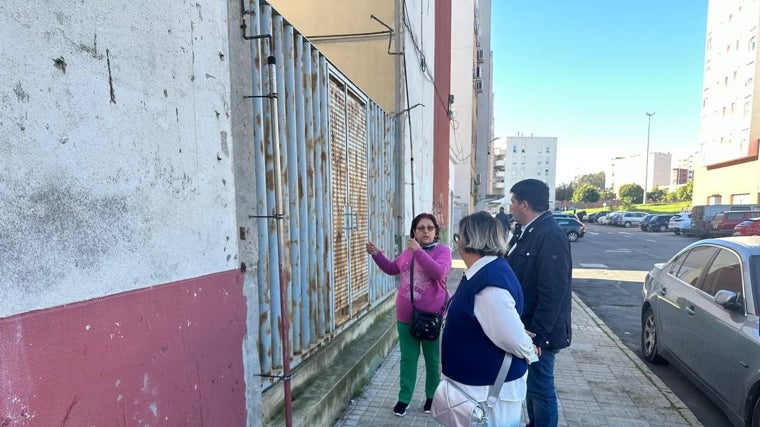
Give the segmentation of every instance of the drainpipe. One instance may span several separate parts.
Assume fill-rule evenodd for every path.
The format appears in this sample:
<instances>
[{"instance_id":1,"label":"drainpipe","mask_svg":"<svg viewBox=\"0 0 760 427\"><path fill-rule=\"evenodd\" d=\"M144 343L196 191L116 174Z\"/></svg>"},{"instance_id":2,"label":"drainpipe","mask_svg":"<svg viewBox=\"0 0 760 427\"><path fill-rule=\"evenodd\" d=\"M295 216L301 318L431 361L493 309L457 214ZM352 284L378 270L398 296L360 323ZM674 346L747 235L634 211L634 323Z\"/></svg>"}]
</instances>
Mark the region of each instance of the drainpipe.
<instances>
[{"instance_id":1,"label":"drainpipe","mask_svg":"<svg viewBox=\"0 0 760 427\"><path fill-rule=\"evenodd\" d=\"M287 305L287 281L284 276L282 263L285 245L283 223L285 218L283 204L281 176L282 178L280 150L278 114L278 101L276 87L276 60L270 39L270 51L272 55L267 58L270 93L268 97L270 104L270 128L271 142L273 145L274 165L275 204L276 210L273 214L275 220L278 244L277 250L279 259L280 307L281 314L279 323L282 340L284 400L286 427L292 426L292 409L289 332L290 326Z\"/></svg>"},{"instance_id":2,"label":"drainpipe","mask_svg":"<svg viewBox=\"0 0 760 427\"><path fill-rule=\"evenodd\" d=\"M269 50L270 54L267 59L269 87L269 95L254 95L250 98L268 98L270 105L270 131L273 156L275 201L273 211L265 217L275 220L277 240L280 316L278 324L282 343L282 354L284 398L284 407L286 426L292 427L292 405L289 332L290 328L287 303L287 282L284 276L282 263L285 248L284 223L285 217L283 204L281 160L280 155L278 111L278 98L276 82L276 60L272 34L263 34L248 36L246 32L246 16L254 15L258 22L258 3L254 1L254 8L246 11L245 0L241 0L242 24L241 22L242 37L246 40L254 40L266 38L269 43ZM256 45L251 43L251 57L256 58ZM256 22L254 29L260 29L260 23ZM256 82L251 86L256 87Z\"/></svg>"}]
</instances>

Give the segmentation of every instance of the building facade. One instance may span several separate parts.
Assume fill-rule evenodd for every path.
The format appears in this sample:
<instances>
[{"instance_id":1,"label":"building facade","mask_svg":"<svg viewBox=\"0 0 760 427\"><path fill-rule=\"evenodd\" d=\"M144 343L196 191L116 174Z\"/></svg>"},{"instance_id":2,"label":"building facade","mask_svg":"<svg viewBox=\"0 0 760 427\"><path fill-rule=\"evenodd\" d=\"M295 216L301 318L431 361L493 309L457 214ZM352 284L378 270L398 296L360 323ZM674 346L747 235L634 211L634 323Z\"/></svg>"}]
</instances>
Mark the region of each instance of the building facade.
<instances>
[{"instance_id":1,"label":"building facade","mask_svg":"<svg viewBox=\"0 0 760 427\"><path fill-rule=\"evenodd\" d=\"M54 425L62 422L74 425L283 425L288 412L296 425L328 425L389 349L395 340L394 279L371 267L363 245L370 239L391 256L399 251L414 213L433 207L434 143L434 79L437 9L410 2L334 2L341 10L313 12L312 19L335 18L335 27L308 28L307 21L259 1L196 1L193 8L170 0L155 0L150 8L128 2L116 9L98 1L66 2L45 8L18 0L0 2L0 37L17 42L0 45L7 66L0 68L0 120L8 150L0 161L0 265L0 338L0 414L7 425ZM327 389L336 394L314 404L305 397L324 376L324 367L355 369ZM335 63L308 36L337 45ZM378 30L353 24L366 21L381 26L384 34L356 35ZM381 73L375 80L363 64Z\"/></svg>"},{"instance_id":2,"label":"building facade","mask_svg":"<svg viewBox=\"0 0 760 427\"><path fill-rule=\"evenodd\" d=\"M649 152L649 162L645 161L645 156L637 154L628 156L614 157L610 162L608 169L605 173L605 188L612 188L613 193L618 194L621 186L628 184L637 184L649 192L656 187L662 187L666 188L670 185L671 179L671 163L672 155L669 153L655 152Z\"/></svg>"},{"instance_id":3,"label":"building facade","mask_svg":"<svg viewBox=\"0 0 760 427\"><path fill-rule=\"evenodd\" d=\"M708 7L701 120L699 142L699 160L694 173L693 205L717 203L760 203L760 160L757 155L760 138L760 69L758 65L758 22L760 18L760 4L753 1L732 0L728 1L710 1Z\"/></svg>"},{"instance_id":4,"label":"building facade","mask_svg":"<svg viewBox=\"0 0 760 427\"><path fill-rule=\"evenodd\" d=\"M555 208L557 146L558 142L557 137L539 137L518 135L507 137L504 144L495 144L493 155L493 168L491 173L493 182L493 195L502 197L495 197L487 203L488 209L496 212L500 206L508 209L510 197L509 189L517 182L524 179L533 178L546 182L550 191L550 210Z\"/></svg>"},{"instance_id":5,"label":"building facade","mask_svg":"<svg viewBox=\"0 0 760 427\"><path fill-rule=\"evenodd\" d=\"M492 198L490 193L491 163L492 144L495 140L493 133L493 63L491 45L491 0L478 0L476 14L476 60L473 73L473 84L476 94L477 121L475 130L476 134L474 189L476 202L475 210L485 210L487 199Z\"/></svg>"}]
</instances>

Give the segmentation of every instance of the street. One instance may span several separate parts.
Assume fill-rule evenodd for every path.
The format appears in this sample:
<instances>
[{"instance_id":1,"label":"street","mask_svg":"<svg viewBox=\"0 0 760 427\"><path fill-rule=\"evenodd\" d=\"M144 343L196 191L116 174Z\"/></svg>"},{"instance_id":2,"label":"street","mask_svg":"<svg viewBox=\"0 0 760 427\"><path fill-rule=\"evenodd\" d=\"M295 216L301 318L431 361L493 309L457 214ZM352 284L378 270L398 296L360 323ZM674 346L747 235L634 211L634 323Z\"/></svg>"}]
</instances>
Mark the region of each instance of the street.
<instances>
[{"instance_id":1,"label":"street","mask_svg":"<svg viewBox=\"0 0 760 427\"><path fill-rule=\"evenodd\" d=\"M642 231L637 227L626 228L586 223L587 235L571 245L574 271L573 290L620 339L623 343L641 357L640 344L641 323L640 318L641 290L644 277L653 264L666 261L679 250L698 239L675 235L671 232L659 233ZM669 365L646 364L692 411L705 426L727 426L731 425L720 409L679 372Z\"/></svg>"}]
</instances>

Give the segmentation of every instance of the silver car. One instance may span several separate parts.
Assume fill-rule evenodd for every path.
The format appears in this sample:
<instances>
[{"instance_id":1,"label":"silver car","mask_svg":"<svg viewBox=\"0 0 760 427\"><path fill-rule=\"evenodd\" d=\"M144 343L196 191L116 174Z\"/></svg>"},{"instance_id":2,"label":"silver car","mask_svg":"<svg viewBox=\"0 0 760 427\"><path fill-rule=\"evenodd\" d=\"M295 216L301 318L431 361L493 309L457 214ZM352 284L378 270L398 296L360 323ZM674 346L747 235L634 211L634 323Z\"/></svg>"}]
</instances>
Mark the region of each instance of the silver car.
<instances>
[{"instance_id":1,"label":"silver car","mask_svg":"<svg viewBox=\"0 0 760 427\"><path fill-rule=\"evenodd\" d=\"M760 235L700 240L689 245L665 263L657 264L646 276L643 288L641 350L646 360L654 363L669 361L709 396L725 413L735 426L760 426L760 337L758 327L760 304Z\"/></svg>"}]
</instances>

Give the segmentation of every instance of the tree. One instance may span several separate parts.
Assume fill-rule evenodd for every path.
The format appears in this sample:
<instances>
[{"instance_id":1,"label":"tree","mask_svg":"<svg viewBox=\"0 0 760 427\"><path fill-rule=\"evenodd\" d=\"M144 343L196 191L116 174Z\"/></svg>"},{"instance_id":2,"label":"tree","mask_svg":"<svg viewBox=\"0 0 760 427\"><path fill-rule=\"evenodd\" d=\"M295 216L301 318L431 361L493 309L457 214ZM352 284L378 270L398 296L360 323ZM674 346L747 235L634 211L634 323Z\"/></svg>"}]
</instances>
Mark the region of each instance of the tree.
<instances>
[{"instance_id":1,"label":"tree","mask_svg":"<svg viewBox=\"0 0 760 427\"><path fill-rule=\"evenodd\" d=\"M573 183L564 183L556 187L555 194L555 201L568 201L572 198L575 188Z\"/></svg>"},{"instance_id":2,"label":"tree","mask_svg":"<svg viewBox=\"0 0 760 427\"><path fill-rule=\"evenodd\" d=\"M666 200L668 193L667 189L664 189L660 187L655 187L652 191L647 193L647 201L660 202Z\"/></svg>"},{"instance_id":3,"label":"tree","mask_svg":"<svg viewBox=\"0 0 760 427\"><path fill-rule=\"evenodd\" d=\"M597 172L599 173L594 173L582 175L575 178L574 182L576 189L584 186L585 185L590 185L595 187L598 189L603 189L605 185L605 172Z\"/></svg>"},{"instance_id":4,"label":"tree","mask_svg":"<svg viewBox=\"0 0 760 427\"><path fill-rule=\"evenodd\" d=\"M631 203L642 203L643 199L643 194L644 190L640 185L632 183L633 184L625 184L620 187L619 192L619 197L622 202L625 198L629 198L631 201Z\"/></svg>"},{"instance_id":5,"label":"tree","mask_svg":"<svg viewBox=\"0 0 760 427\"><path fill-rule=\"evenodd\" d=\"M693 180L675 190L676 199L680 201L691 201L693 194Z\"/></svg>"},{"instance_id":6,"label":"tree","mask_svg":"<svg viewBox=\"0 0 760 427\"><path fill-rule=\"evenodd\" d=\"M616 198L616 196L614 192L611 188L607 188L600 191L600 200L612 200Z\"/></svg>"},{"instance_id":7,"label":"tree","mask_svg":"<svg viewBox=\"0 0 760 427\"><path fill-rule=\"evenodd\" d=\"M592 185L587 184L575 189L577 190L573 193L572 200L577 203L593 203L599 201L600 195L598 188Z\"/></svg>"}]
</instances>

